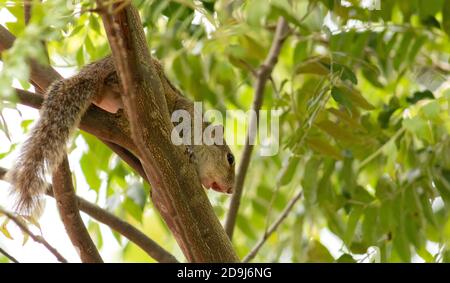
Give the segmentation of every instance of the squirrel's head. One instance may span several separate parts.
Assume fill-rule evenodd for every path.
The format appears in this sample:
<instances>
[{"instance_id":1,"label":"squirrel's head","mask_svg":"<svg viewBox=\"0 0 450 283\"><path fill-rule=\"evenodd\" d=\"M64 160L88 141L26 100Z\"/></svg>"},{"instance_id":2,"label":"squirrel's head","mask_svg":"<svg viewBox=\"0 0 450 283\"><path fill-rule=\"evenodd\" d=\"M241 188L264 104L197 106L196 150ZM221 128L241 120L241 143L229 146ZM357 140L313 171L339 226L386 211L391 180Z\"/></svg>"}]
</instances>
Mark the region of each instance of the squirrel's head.
<instances>
[{"instance_id":1,"label":"squirrel's head","mask_svg":"<svg viewBox=\"0 0 450 283\"><path fill-rule=\"evenodd\" d=\"M231 194L234 190L235 174L235 157L221 135L221 139L223 140L222 144L213 144L209 145L205 144L192 146L197 165L197 170L203 186L208 189L212 189L219 192ZM214 130L212 133L214 139Z\"/></svg>"}]
</instances>

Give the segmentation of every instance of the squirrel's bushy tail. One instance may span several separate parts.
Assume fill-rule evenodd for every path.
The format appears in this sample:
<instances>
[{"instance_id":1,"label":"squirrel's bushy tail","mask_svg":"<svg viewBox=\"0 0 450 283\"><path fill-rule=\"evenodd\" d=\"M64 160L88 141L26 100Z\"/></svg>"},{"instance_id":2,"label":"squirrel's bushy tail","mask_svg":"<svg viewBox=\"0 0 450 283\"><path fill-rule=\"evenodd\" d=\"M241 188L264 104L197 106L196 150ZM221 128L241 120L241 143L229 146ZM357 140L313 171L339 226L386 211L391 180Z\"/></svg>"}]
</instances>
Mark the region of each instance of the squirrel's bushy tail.
<instances>
[{"instance_id":1,"label":"squirrel's bushy tail","mask_svg":"<svg viewBox=\"0 0 450 283\"><path fill-rule=\"evenodd\" d=\"M14 197L16 211L21 214L28 215L39 216L42 211L43 205L43 195L47 189L45 178L45 172L51 173L53 169L60 164L66 151L66 144L73 130L77 127L82 116L90 104L91 98L97 93L95 78L81 78L75 75L75 77L54 82L48 89L45 100L40 111L40 117L37 123L32 129L29 136L23 145L18 158L6 177L12 186L12 193Z\"/></svg>"}]
</instances>

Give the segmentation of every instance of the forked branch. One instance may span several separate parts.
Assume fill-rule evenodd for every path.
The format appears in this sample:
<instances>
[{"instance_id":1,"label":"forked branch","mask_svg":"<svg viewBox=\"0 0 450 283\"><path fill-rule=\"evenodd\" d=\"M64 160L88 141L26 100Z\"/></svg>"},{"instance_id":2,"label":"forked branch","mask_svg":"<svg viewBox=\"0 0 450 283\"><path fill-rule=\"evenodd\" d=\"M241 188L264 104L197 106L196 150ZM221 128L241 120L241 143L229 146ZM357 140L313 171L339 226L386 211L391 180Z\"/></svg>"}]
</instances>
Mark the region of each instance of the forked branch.
<instances>
[{"instance_id":1,"label":"forked branch","mask_svg":"<svg viewBox=\"0 0 450 283\"><path fill-rule=\"evenodd\" d=\"M251 158L254 145L254 141L249 139L255 136L250 134L251 130L257 129L259 118L259 111L261 108L264 98L264 90L266 83L270 77L273 70L277 62L283 43L287 37L288 25L284 18L280 17L278 21L276 31L273 40L271 48L263 64L262 64L257 72L257 76L254 88L255 89L252 110L254 110L256 115L251 118L243 153L239 165L235 183L235 189L230 204L225 226L225 230L230 239L232 238L237 217L243 190L243 186Z\"/></svg>"}]
</instances>

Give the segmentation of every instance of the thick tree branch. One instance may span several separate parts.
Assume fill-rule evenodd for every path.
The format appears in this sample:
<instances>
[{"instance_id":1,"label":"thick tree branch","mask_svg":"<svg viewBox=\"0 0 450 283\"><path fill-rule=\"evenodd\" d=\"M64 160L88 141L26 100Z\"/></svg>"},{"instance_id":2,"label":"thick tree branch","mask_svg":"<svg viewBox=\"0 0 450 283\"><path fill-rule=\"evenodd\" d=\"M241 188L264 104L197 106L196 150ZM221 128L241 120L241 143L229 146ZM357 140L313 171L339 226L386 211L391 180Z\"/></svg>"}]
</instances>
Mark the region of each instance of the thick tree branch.
<instances>
[{"instance_id":1,"label":"thick tree branch","mask_svg":"<svg viewBox=\"0 0 450 283\"><path fill-rule=\"evenodd\" d=\"M11 261L14 263L20 263L15 258L3 249L0 246L0 254L2 254L6 257Z\"/></svg>"},{"instance_id":2,"label":"thick tree branch","mask_svg":"<svg viewBox=\"0 0 450 283\"><path fill-rule=\"evenodd\" d=\"M44 247L56 257L59 262L66 263L67 261L60 253L45 240L42 236L36 235L30 231L26 225L19 219L11 213L1 208L0 209L0 214L4 215L11 220L25 233L30 236L30 238L34 240L36 242L43 245Z\"/></svg>"},{"instance_id":3,"label":"thick tree branch","mask_svg":"<svg viewBox=\"0 0 450 283\"><path fill-rule=\"evenodd\" d=\"M63 161L53 173L52 179L54 196L56 200L59 213L67 233L71 241L78 253L82 262L87 263L102 263L103 261L83 222L79 213L78 205L72 181L72 177L67 157L66 155L63 160Z\"/></svg>"},{"instance_id":4,"label":"thick tree branch","mask_svg":"<svg viewBox=\"0 0 450 283\"><path fill-rule=\"evenodd\" d=\"M280 215L278 219L272 224L268 230L266 230L263 236L258 242L254 248L250 251L248 255L244 257L243 262L247 263L248 262L254 258L260 249L266 241L276 230L285 219L291 211L296 203L302 196L303 192L301 191L295 195L293 199L288 203L286 207Z\"/></svg>"},{"instance_id":5,"label":"thick tree branch","mask_svg":"<svg viewBox=\"0 0 450 283\"><path fill-rule=\"evenodd\" d=\"M177 262L176 258L143 233L133 226L105 210L94 204L80 197L76 196L76 201L77 199L79 209L94 219L104 224L124 236L143 250L151 257L160 262ZM46 194L54 198L52 186L51 185L49 183ZM6 169L0 167L0 179L3 179L7 171Z\"/></svg>"},{"instance_id":6,"label":"thick tree branch","mask_svg":"<svg viewBox=\"0 0 450 283\"><path fill-rule=\"evenodd\" d=\"M102 16L105 28L111 47L117 71L122 84L125 111L129 119L132 137L139 150L142 164L152 186L152 198L159 211L173 233L178 243L189 261L204 262L226 262L238 260L230 243L211 207L194 169L189 163L189 159L182 149L173 145L170 138L170 133L172 126L164 94L164 90L161 79L158 75L147 48L143 28L137 11L132 6L128 6L117 13L113 15L111 6L103 6L103 1L96 1L102 11Z\"/></svg>"},{"instance_id":7,"label":"thick tree branch","mask_svg":"<svg viewBox=\"0 0 450 283\"><path fill-rule=\"evenodd\" d=\"M122 235L134 243L144 251L151 257L155 259L156 261L166 263L174 263L178 262L175 257L143 233L127 222L122 220L105 210L92 203L89 202L81 198L78 198L80 209L87 214L98 221L108 226Z\"/></svg>"},{"instance_id":8,"label":"thick tree branch","mask_svg":"<svg viewBox=\"0 0 450 283\"><path fill-rule=\"evenodd\" d=\"M230 204L225 226L225 230L230 239L232 239L234 229L238 212L243 189L244 182L249 165L254 145L254 140L249 140L255 136L250 134L250 130L257 129L259 118L259 111L262 105L264 96L264 90L267 80L270 78L272 71L277 63L279 54L283 43L287 35L288 25L282 16L278 21L276 31L273 40L271 48L264 62L260 67L257 73L257 78L255 84L255 90L252 108L256 115L252 116L249 127L244 148L236 178L234 192Z\"/></svg>"}]
</instances>

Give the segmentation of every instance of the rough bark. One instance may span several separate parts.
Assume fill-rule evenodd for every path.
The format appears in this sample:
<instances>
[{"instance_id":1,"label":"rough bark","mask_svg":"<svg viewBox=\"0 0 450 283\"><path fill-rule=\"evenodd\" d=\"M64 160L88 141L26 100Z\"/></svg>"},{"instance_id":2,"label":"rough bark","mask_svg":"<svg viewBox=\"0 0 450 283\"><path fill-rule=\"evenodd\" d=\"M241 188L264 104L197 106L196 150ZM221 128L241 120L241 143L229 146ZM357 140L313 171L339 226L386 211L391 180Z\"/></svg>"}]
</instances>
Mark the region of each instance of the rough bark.
<instances>
[{"instance_id":1,"label":"rough bark","mask_svg":"<svg viewBox=\"0 0 450 283\"><path fill-rule=\"evenodd\" d=\"M112 15L110 7L103 6L103 1L97 1L102 10L102 17L114 57L116 68L122 83L125 111L130 122L131 135L137 147L144 170L152 186L152 198L156 207L171 230L188 260L192 262L233 262L238 260L229 240L215 215L193 167L183 149L172 144L170 137L172 126L164 94L164 88L155 68L151 63L151 58L146 44L142 25L137 11L133 6L129 6Z\"/></svg>"}]
</instances>

